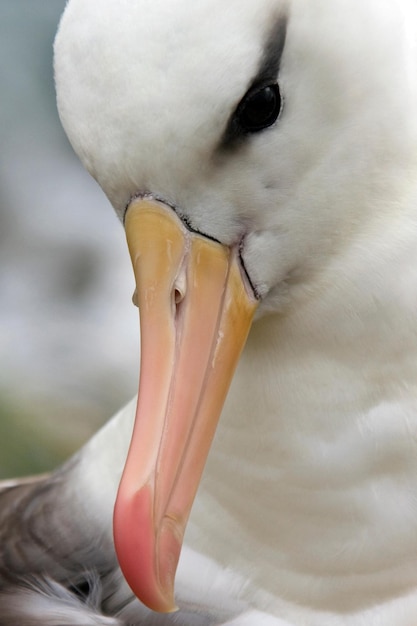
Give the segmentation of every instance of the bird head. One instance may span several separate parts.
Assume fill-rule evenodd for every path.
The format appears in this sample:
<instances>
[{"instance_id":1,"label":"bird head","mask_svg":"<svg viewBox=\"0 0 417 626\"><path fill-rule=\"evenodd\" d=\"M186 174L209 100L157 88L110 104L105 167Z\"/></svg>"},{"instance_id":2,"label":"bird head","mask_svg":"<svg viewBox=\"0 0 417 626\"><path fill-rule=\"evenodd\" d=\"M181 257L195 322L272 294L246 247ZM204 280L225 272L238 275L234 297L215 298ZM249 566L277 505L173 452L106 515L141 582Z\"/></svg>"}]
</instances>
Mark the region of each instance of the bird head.
<instances>
[{"instance_id":1,"label":"bird head","mask_svg":"<svg viewBox=\"0 0 417 626\"><path fill-rule=\"evenodd\" d=\"M232 375L254 318L290 311L299 297L317 287L321 272L373 222L391 213L399 182L414 150L415 68L409 68L408 32L402 4L381 0L256 0L197 0L69 0L54 46L58 108L63 125L80 160L102 187L125 226L136 279L135 299L141 313L141 373L135 429L115 508L114 527L116 549L123 572L135 593L154 610L173 610L173 582L187 520Z\"/></svg>"}]
</instances>

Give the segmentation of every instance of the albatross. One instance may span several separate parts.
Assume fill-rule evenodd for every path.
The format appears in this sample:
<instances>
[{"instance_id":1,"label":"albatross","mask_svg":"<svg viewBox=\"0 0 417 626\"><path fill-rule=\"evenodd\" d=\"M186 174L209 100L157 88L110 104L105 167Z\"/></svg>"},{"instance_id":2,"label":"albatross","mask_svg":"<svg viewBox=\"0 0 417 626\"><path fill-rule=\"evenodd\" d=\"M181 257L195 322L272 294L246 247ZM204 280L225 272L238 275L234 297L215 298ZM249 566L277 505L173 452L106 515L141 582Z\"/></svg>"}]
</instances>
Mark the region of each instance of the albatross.
<instances>
[{"instance_id":1,"label":"albatross","mask_svg":"<svg viewBox=\"0 0 417 626\"><path fill-rule=\"evenodd\" d=\"M141 369L137 404L128 405L69 462L47 478L4 486L0 499L2 541L0 615L19 616L15 623L276 626L406 626L417 624L417 6L415 0L197 0L69 0L55 41L55 68L59 116L75 151L109 198L125 228L134 271L141 328Z\"/></svg>"}]
</instances>

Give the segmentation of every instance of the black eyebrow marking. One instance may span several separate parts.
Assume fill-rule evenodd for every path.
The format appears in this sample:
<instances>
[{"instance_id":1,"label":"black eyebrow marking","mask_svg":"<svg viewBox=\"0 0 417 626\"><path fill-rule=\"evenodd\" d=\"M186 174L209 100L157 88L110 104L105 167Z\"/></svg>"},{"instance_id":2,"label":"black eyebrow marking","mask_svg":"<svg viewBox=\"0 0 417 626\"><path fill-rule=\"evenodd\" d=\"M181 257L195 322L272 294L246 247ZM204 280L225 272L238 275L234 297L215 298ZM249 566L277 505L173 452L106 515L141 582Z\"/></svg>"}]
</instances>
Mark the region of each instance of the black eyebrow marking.
<instances>
[{"instance_id":1,"label":"black eyebrow marking","mask_svg":"<svg viewBox=\"0 0 417 626\"><path fill-rule=\"evenodd\" d=\"M252 87L254 86L277 78L279 70L286 37L287 25L287 16L281 15L276 22L271 30L264 50L264 54L256 77L252 83Z\"/></svg>"},{"instance_id":2,"label":"black eyebrow marking","mask_svg":"<svg viewBox=\"0 0 417 626\"><path fill-rule=\"evenodd\" d=\"M251 91L276 82L279 71L286 38L287 24L288 19L286 15L281 14L274 24L269 33L259 67L255 76L248 85L244 95ZM233 112L228 122L220 142L219 150L231 149L243 139L246 135L242 134L235 118L236 110L240 102L237 102Z\"/></svg>"}]
</instances>

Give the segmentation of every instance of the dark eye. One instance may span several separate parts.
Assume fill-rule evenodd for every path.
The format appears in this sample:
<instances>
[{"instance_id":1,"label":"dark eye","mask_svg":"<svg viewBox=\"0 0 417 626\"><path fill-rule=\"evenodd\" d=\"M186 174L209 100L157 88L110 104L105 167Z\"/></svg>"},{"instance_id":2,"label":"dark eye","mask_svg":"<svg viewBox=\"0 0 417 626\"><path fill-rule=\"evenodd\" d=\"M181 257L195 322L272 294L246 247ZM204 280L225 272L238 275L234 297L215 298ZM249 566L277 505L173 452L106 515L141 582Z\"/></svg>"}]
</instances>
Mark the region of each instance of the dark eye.
<instances>
[{"instance_id":1,"label":"dark eye","mask_svg":"<svg viewBox=\"0 0 417 626\"><path fill-rule=\"evenodd\" d=\"M279 88L277 84L273 84L258 88L252 89L247 93L238 106L236 113L236 120L243 131L248 133L260 131L272 125L278 118L281 108L281 98Z\"/></svg>"}]
</instances>

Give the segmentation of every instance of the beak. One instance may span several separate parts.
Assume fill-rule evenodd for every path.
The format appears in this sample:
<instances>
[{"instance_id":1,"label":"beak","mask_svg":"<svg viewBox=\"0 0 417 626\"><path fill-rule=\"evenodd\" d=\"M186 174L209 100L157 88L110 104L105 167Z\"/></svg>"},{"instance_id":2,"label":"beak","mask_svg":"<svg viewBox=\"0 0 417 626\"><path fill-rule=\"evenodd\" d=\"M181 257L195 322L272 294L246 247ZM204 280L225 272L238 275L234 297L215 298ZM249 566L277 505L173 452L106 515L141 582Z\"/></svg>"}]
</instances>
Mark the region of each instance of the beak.
<instances>
[{"instance_id":1,"label":"beak","mask_svg":"<svg viewBox=\"0 0 417 626\"><path fill-rule=\"evenodd\" d=\"M133 200L127 211L125 223L127 238L136 279L135 297L140 311L141 333L141 364L138 400L134 431L115 506L114 519L115 546L121 568L131 588L141 601L153 610L164 612L174 611L174 579L186 525L221 411L237 362L246 340L257 303L240 264L238 251L189 230L170 207L150 199Z\"/></svg>"}]
</instances>

